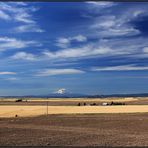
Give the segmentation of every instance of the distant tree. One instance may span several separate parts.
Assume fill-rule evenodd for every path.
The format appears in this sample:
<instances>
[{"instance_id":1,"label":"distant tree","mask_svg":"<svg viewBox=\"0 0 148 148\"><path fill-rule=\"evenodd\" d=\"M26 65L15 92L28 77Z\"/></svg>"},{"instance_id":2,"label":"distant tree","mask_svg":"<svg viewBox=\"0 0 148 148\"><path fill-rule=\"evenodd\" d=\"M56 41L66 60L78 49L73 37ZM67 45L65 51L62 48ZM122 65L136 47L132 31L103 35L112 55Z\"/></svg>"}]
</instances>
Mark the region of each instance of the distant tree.
<instances>
[{"instance_id":1,"label":"distant tree","mask_svg":"<svg viewBox=\"0 0 148 148\"><path fill-rule=\"evenodd\" d=\"M113 102L112 100L111 105L125 105L125 103L119 102Z\"/></svg>"},{"instance_id":2,"label":"distant tree","mask_svg":"<svg viewBox=\"0 0 148 148\"><path fill-rule=\"evenodd\" d=\"M78 102L78 106L81 106L80 102L79 104Z\"/></svg>"},{"instance_id":3,"label":"distant tree","mask_svg":"<svg viewBox=\"0 0 148 148\"><path fill-rule=\"evenodd\" d=\"M22 102L22 99L18 99L14 102Z\"/></svg>"}]
</instances>

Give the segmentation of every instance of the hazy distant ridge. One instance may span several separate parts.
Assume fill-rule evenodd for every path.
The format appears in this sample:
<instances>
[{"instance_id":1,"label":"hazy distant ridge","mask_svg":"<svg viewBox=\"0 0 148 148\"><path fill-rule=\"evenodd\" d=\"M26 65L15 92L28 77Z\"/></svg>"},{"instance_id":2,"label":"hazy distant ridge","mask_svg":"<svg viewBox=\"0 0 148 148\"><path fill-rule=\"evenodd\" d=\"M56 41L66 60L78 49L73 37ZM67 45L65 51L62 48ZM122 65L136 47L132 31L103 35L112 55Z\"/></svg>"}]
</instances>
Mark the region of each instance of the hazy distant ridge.
<instances>
[{"instance_id":1,"label":"hazy distant ridge","mask_svg":"<svg viewBox=\"0 0 148 148\"><path fill-rule=\"evenodd\" d=\"M66 93L64 94L57 94L41 95L33 95L17 96L0 96L2 99L2 97L5 98L11 98L9 97L14 98L21 98L19 97L26 98L101 98L116 97L148 97L148 93L130 94L119 94L103 95L93 95L77 94L70 94Z\"/></svg>"}]
</instances>

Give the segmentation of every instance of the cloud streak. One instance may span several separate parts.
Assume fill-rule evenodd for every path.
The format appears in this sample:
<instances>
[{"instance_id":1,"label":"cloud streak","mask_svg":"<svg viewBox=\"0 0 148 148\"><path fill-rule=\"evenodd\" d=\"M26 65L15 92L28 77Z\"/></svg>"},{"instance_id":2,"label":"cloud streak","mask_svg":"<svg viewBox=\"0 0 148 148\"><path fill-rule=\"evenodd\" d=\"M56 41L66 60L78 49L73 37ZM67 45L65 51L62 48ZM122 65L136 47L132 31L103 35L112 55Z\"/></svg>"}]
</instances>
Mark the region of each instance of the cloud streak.
<instances>
[{"instance_id":1,"label":"cloud streak","mask_svg":"<svg viewBox=\"0 0 148 148\"><path fill-rule=\"evenodd\" d=\"M14 38L4 37L0 37L0 51L3 51L11 49L16 49L25 48L31 46L40 46L41 44L35 41L26 41Z\"/></svg>"},{"instance_id":2,"label":"cloud streak","mask_svg":"<svg viewBox=\"0 0 148 148\"><path fill-rule=\"evenodd\" d=\"M6 71L2 71L1 70L0 75L15 75L17 73L14 72Z\"/></svg>"},{"instance_id":3,"label":"cloud streak","mask_svg":"<svg viewBox=\"0 0 148 148\"><path fill-rule=\"evenodd\" d=\"M10 58L13 58L11 59L20 60L25 60L32 61L36 60L36 58L33 54L24 52L18 52Z\"/></svg>"},{"instance_id":4,"label":"cloud streak","mask_svg":"<svg viewBox=\"0 0 148 148\"><path fill-rule=\"evenodd\" d=\"M41 71L36 74L36 76L45 76L60 75L64 75L75 74L79 74L84 73L84 71L76 69L45 69Z\"/></svg>"},{"instance_id":5,"label":"cloud streak","mask_svg":"<svg viewBox=\"0 0 148 148\"><path fill-rule=\"evenodd\" d=\"M57 52L44 51L43 54L48 58L52 60L53 59L66 59L73 58L78 59L89 58L93 57L98 56L109 54L113 53L112 52L112 49L111 49L107 47L97 47L99 48L92 46L94 45L86 45L84 46L83 46L79 48L69 48L57 51Z\"/></svg>"},{"instance_id":6,"label":"cloud streak","mask_svg":"<svg viewBox=\"0 0 148 148\"><path fill-rule=\"evenodd\" d=\"M141 70L139 71L144 70L148 70L148 66L137 66L133 64L129 64L131 65L124 65L116 66L102 67L92 68L92 71L136 71L139 70L137 71Z\"/></svg>"},{"instance_id":7,"label":"cloud streak","mask_svg":"<svg viewBox=\"0 0 148 148\"><path fill-rule=\"evenodd\" d=\"M27 33L32 32L37 32L41 33L45 31L44 30L39 28L40 27L36 24L28 24L26 25L22 25L15 28L14 31L19 32L17 33L22 33L29 32Z\"/></svg>"},{"instance_id":8,"label":"cloud streak","mask_svg":"<svg viewBox=\"0 0 148 148\"><path fill-rule=\"evenodd\" d=\"M0 2L0 9L1 7L0 14L0 19L6 20L12 22L16 22L21 23L21 24L13 29L14 31L19 33L30 32L44 32L43 29L40 28L37 22L34 18L33 13L38 10L36 7L29 6L28 3L18 2L19 3L15 2L7 2L9 3Z\"/></svg>"},{"instance_id":9,"label":"cloud streak","mask_svg":"<svg viewBox=\"0 0 148 148\"><path fill-rule=\"evenodd\" d=\"M57 41L56 45L59 47L64 48L68 47L71 43L72 42L74 41L82 43L80 42L86 42L87 41L87 37L82 35L76 35L78 36L69 37L65 38L65 37L58 38Z\"/></svg>"},{"instance_id":10,"label":"cloud streak","mask_svg":"<svg viewBox=\"0 0 148 148\"><path fill-rule=\"evenodd\" d=\"M91 5L91 7L102 8L107 8L112 6L116 4L113 2L107 2L103 1L105 2L101 1L99 2L93 1L89 1L85 3Z\"/></svg>"}]
</instances>

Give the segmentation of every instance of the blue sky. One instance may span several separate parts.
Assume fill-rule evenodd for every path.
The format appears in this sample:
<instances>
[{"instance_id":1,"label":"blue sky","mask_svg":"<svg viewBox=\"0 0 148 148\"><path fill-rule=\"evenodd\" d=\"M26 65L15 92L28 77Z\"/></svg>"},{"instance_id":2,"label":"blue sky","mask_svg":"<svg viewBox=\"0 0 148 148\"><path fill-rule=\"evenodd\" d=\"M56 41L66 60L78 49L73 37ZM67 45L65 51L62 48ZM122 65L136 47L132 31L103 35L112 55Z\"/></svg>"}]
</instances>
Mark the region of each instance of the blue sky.
<instances>
[{"instance_id":1,"label":"blue sky","mask_svg":"<svg viewBox=\"0 0 148 148\"><path fill-rule=\"evenodd\" d=\"M147 93L148 91L148 35L148 3L140 2L123 2L59 2L1 2L0 5L0 95L40 95L52 93L62 89L72 93L93 94L109 94L120 93L124 94L129 93Z\"/></svg>"}]
</instances>

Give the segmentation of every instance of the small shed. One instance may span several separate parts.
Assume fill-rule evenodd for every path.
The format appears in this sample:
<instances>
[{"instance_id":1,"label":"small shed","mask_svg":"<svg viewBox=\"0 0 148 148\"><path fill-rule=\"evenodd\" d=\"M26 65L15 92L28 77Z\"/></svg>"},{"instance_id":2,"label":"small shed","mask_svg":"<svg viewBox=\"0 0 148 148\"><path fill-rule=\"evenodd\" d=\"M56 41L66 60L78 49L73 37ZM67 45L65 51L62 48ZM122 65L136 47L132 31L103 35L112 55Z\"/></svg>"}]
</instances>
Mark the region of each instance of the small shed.
<instances>
[{"instance_id":1,"label":"small shed","mask_svg":"<svg viewBox=\"0 0 148 148\"><path fill-rule=\"evenodd\" d=\"M103 106L107 106L109 104L107 102L103 102L102 105Z\"/></svg>"}]
</instances>

